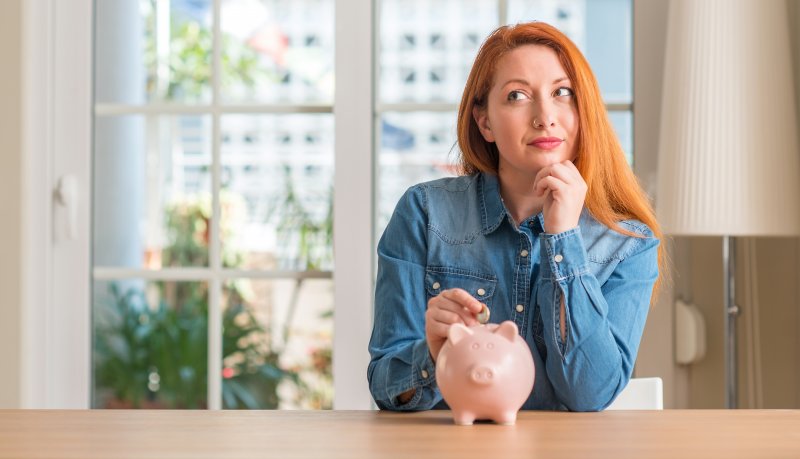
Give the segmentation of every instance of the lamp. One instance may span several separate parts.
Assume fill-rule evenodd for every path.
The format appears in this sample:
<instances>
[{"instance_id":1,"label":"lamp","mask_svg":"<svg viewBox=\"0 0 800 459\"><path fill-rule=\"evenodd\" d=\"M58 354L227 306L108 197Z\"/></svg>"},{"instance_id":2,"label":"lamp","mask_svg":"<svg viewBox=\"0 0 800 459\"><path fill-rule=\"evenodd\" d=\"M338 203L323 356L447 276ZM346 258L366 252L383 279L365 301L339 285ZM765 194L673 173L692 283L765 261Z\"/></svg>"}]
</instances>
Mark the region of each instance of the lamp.
<instances>
[{"instance_id":1,"label":"lamp","mask_svg":"<svg viewBox=\"0 0 800 459\"><path fill-rule=\"evenodd\" d=\"M657 214L666 234L723 236L726 406L737 408L736 331L737 307L735 303L735 236L792 236L800 234L800 154L798 150L794 84L792 73L786 2L781 0L672 0L669 7L658 169Z\"/></svg>"}]
</instances>

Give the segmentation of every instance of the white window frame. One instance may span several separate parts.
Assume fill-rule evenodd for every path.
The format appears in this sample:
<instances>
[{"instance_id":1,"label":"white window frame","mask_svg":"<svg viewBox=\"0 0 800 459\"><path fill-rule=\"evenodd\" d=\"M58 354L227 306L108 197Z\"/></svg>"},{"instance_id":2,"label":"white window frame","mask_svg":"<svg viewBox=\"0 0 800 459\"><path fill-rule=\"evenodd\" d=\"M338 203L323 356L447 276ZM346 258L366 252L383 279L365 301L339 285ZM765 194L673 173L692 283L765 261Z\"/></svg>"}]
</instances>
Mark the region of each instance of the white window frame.
<instances>
[{"instance_id":1,"label":"white window frame","mask_svg":"<svg viewBox=\"0 0 800 459\"><path fill-rule=\"evenodd\" d=\"M24 138L25 146L24 171L25 227L29 229L24 245L22 406L34 408L90 408L91 387L91 250L90 231L92 120L92 60L93 0L30 0L23 2L24 32ZM372 325L374 192L376 134L374 122L384 110L413 110L418 106L375 106L375 66L376 17L372 0L335 0L336 85L333 112L335 116L334 251L336 258L334 277L334 336L333 351L334 409L373 409L366 381L367 345ZM55 203L53 192L60 177L71 174L77 183L77 231L74 239L65 239L65 211ZM221 349L209 355L209 395L210 408L220 408L221 373ZM210 347L219 346L219 308L209 318ZM505 17L506 0L499 1L500 19ZM214 9L218 14L221 0L214 0ZM213 134L215 142L219 135L218 127ZM643 151L637 147L633 153L638 156ZM627 105L608 109L628 109Z\"/></svg>"}]
</instances>

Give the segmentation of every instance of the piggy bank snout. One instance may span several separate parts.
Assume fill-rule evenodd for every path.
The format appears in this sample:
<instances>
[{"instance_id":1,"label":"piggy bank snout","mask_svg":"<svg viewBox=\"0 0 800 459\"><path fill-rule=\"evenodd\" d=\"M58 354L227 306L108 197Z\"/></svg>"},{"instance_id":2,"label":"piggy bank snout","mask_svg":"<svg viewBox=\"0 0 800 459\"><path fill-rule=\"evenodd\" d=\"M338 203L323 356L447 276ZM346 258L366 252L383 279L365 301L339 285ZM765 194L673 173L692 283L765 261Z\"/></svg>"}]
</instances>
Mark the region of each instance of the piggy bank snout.
<instances>
[{"instance_id":1,"label":"piggy bank snout","mask_svg":"<svg viewBox=\"0 0 800 459\"><path fill-rule=\"evenodd\" d=\"M494 380L495 376L495 370L489 366L483 365L476 365L469 369L469 379L473 382L480 385L487 385L491 384Z\"/></svg>"}]
</instances>

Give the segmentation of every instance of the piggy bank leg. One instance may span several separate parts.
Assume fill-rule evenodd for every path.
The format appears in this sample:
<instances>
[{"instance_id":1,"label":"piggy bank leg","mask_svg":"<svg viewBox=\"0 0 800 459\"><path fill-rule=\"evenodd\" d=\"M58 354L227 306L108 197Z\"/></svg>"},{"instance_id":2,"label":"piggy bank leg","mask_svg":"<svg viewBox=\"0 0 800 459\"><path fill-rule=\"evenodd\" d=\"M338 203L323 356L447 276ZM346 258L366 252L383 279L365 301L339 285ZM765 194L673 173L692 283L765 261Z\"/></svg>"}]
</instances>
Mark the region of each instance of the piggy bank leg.
<instances>
[{"instance_id":1,"label":"piggy bank leg","mask_svg":"<svg viewBox=\"0 0 800 459\"><path fill-rule=\"evenodd\" d=\"M499 414L494 420L499 424L504 425L514 425L516 420L517 414L517 410L511 410Z\"/></svg>"},{"instance_id":2,"label":"piggy bank leg","mask_svg":"<svg viewBox=\"0 0 800 459\"><path fill-rule=\"evenodd\" d=\"M469 411L453 409L453 416L455 424L460 425L472 425L476 418L475 414Z\"/></svg>"}]
</instances>

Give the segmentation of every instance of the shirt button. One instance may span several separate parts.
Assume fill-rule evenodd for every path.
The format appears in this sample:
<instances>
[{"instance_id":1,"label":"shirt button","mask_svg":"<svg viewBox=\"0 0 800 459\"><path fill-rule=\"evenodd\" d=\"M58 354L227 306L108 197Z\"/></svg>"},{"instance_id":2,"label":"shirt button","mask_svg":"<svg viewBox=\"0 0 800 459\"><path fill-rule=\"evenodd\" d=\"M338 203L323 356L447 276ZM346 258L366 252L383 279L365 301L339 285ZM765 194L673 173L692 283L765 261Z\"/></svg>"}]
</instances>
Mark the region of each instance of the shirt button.
<instances>
[{"instance_id":1,"label":"shirt button","mask_svg":"<svg viewBox=\"0 0 800 459\"><path fill-rule=\"evenodd\" d=\"M423 379L427 379L429 375L427 371L426 370L422 370L421 373L421 375Z\"/></svg>"},{"instance_id":2,"label":"shirt button","mask_svg":"<svg viewBox=\"0 0 800 459\"><path fill-rule=\"evenodd\" d=\"M563 259L563 256L561 254L557 254L556 256L555 254L554 260L556 263L560 263Z\"/></svg>"},{"instance_id":3,"label":"shirt button","mask_svg":"<svg viewBox=\"0 0 800 459\"><path fill-rule=\"evenodd\" d=\"M529 253L527 250L522 250L520 253L521 256L523 257L527 257Z\"/></svg>"},{"instance_id":4,"label":"shirt button","mask_svg":"<svg viewBox=\"0 0 800 459\"><path fill-rule=\"evenodd\" d=\"M519 313L522 313L524 310L524 306L522 304L518 304L516 307L516 311Z\"/></svg>"},{"instance_id":5,"label":"shirt button","mask_svg":"<svg viewBox=\"0 0 800 459\"><path fill-rule=\"evenodd\" d=\"M438 290L440 287L440 283L436 282L435 281L432 285L432 287L434 290Z\"/></svg>"},{"instance_id":6,"label":"shirt button","mask_svg":"<svg viewBox=\"0 0 800 459\"><path fill-rule=\"evenodd\" d=\"M486 291L482 288L480 288L477 290L477 294L480 296L481 296L485 295Z\"/></svg>"}]
</instances>

